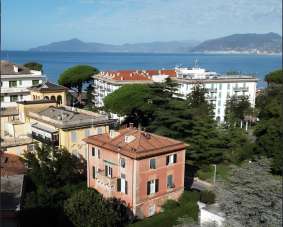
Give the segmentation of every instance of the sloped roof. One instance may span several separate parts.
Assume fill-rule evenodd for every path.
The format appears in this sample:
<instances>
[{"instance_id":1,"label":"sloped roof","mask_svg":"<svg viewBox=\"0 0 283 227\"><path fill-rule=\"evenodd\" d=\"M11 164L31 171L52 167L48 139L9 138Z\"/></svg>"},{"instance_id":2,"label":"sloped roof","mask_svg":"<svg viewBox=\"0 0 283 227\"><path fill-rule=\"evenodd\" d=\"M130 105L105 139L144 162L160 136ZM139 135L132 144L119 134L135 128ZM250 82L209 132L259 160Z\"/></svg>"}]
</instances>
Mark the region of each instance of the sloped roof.
<instances>
[{"instance_id":1,"label":"sloped roof","mask_svg":"<svg viewBox=\"0 0 283 227\"><path fill-rule=\"evenodd\" d=\"M96 76L113 80L120 81L150 81L152 80L152 76L157 75L167 75L170 77L176 77L176 73L175 70L167 69L163 69L165 70L128 70L110 71L102 72Z\"/></svg>"},{"instance_id":2,"label":"sloped roof","mask_svg":"<svg viewBox=\"0 0 283 227\"><path fill-rule=\"evenodd\" d=\"M113 151L135 159L140 159L172 152L181 150L185 149L185 145L183 142L166 137L161 136L154 134L142 131L132 127L129 128L118 130L118 135L112 138L108 133L97 135L91 136L83 140L87 143ZM126 142L125 139L126 136L133 138L130 142Z\"/></svg>"},{"instance_id":3,"label":"sloped roof","mask_svg":"<svg viewBox=\"0 0 283 227\"><path fill-rule=\"evenodd\" d=\"M26 172L26 168L25 168L24 164L20 158L21 157L11 154L5 153L1 155L1 160L0 158L1 164L1 176L10 176L14 175L23 174Z\"/></svg>"},{"instance_id":4,"label":"sloped roof","mask_svg":"<svg viewBox=\"0 0 283 227\"><path fill-rule=\"evenodd\" d=\"M30 70L27 68L21 65L18 65L5 60L1 60L1 64L0 67L1 67L0 69L1 75L14 75L27 74L31 74ZM16 67L18 68L18 72L15 71L14 67Z\"/></svg>"},{"instance_id":5,"label":"sloped roof","mask_svg":"<svg viewBox=\"0 0 283 227\"><path fill-rule=\"evenodd\" d=\"M35 85L30 87L29 90L36 91L44 92L61 91L66 91L69 89L63 86L52 83L48 81L46 81L41 84Z\"/></svg>"}]
</instances>

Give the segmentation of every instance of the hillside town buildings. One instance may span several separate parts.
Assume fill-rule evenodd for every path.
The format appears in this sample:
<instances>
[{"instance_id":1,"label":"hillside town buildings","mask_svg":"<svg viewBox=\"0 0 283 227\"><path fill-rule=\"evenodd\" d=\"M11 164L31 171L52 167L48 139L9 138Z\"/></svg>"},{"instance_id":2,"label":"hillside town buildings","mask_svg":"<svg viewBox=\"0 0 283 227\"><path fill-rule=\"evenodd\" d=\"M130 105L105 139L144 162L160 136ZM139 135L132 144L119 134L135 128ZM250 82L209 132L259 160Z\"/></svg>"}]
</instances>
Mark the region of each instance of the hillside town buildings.
<instances>
[{"instance_id":1,"label":"hillside town buildings","mask_svg":"<svg viewBox=\"0 0 283 227\"><path fill-rule=\"evenodd\" d=\"M179 84L177 92L178 96L185 99L192 91L194 86L198 84L207 89L206 100L214 106L214 117L219 122L224 122L225 118L225 107L226 103L233 95L238 96L247 96L253 108L255 106L256 88L257 80L255 76L241 75L221 75L215 72L211 72L198 67L190 68L182 68L177 68L173 70L160 70L128 71L102 72L99 74L93 76L93 102L97 107L101 107L104 105L103 100L106 96L126 84L148 84L156 82L164 82L166 78L170 78Z\"/></svg>"},{"instance_id":2,"label":"hillside town buildings","mask_svg":"<svg viewBox=\"0 0 283 227\"><path fill-rule=\"evenodd\" d=\"M1 84L0 82L1 88L1 107L16 107L16 102L18 101L31 100L30 92L28 88L32 86L40 84L47 79L44 74L40 71L31 70L23 66L12 63L8 61L1 60Z\"/></svg>"},{"instance_id":3,"label":"hillside town buildings","mask_svg":"<svg viewBox=\"0 0 283 227\"><path fill-rule=\"evenodd\" d=\"M116 197L124 200L132 210L134 214L141 218L151 216L156 213L160 212L162 205L169 199L177 200L183 192L184 188L185 156L185 146L182 142L150 133L142 131L130 126L131 127L115 131L111 130L107 133L91 136L83 140L88 144L87 168L88 176L88 187L94 188L105 197Z\"/></svg>"}]
</instances>

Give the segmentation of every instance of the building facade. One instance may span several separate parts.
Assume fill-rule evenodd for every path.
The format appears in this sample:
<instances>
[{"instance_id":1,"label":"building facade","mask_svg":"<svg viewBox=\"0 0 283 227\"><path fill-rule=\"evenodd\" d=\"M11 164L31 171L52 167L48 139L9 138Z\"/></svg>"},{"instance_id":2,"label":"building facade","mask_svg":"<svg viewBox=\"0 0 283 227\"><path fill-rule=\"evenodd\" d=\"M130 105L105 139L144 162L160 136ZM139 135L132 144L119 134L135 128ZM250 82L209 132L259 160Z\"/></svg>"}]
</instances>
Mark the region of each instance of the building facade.
<instances>
[{"instance_id":1,"label":"building facade","mask_svg":"<svg viewBox=\"0 0 283 227\"><path fill-rule=\"evenodd\" d=\"M255 106L256 86L258 80L255 76L241 75L220 75L215 72L211 72L201 68L196 67L194 68L177 68L173 70L155 70L133 71L102 72L99 74L93 76L94 83L93 84L94 89L93 94L93 103L98 107L104 106L103 99L109 94L126 84L148 84L156 82L164 82L166 78L170 77L173 80L179 84L177 92L178 96L185 99L192 91L194 87L198 84L207 89L206 100L213 105L215 119L219 122L224 122L225 118L225 106L227 101L233 96L247 96L253 108Z\"/></svg>"},{"instance_id":2,"label":"building facade","mask_svg":"<svg viewBox=\"0 0 283 227\"><path fill-rule=\"evenodd\" d=\"M191 93L194 87L198 84L203 87L207 90L206 98L208 102L212 104L214 108L214 115L216 120L220 122L224 122L225 118L225 110L226 102L233 96L247 96L251 105L251 107L255 107L256 85L258 80L255 76L239 75L220 75L215 72L211 72L201 68L176 68L176 80L179 84L178 93L182 98L186 98L187 95Z\"/></svg>"},{"instance_id":3,"label":"building facade","mask_svg":"<svg viewBox=\"0 0 283 227\"><path fill-rule=\"evenodd\" d=\"M87 169L88 175L88 187L94 188L105 197L117 197L124 201L132 210L134 214L141 218L147 217L159 212L163 204L169 199L177 200L183 192L184 188L185 156L185 146L182 142L153 134L141 131L135 128L131 127L130 128L122 129L116 132L112 130L108 133L88 137L84 140L88 145Z\"/></svg>"},{"instance_id":4,"label":"building facade","mask_svg":"<svg viewBox=\"0 0 283 227\"><path fill-rule=\"evenodd\" d=\"M17 65L10 62L1 60L1 84L0 82L1 88L1 107L14 107L17 105L17 101L31 100L30 92L28 88L34 85L41 84L45 79L45 75L40 71L31 70L21 65Z\"/></svg>"},{"instance_id":5,"label":"building facade","mask_svg":"<svg viewBox=\"0 0 283 227\"><path fill-rule=\"evenodd\" d=\"M77 156L85 159L87 150L85 142L82 140L88 136L106 133L109 129L109 125L113 123L113 120L109 119L107 116L99 114L93 112L71 107L65 106L55 107L57 106L50 106L40 111L29 111L27 115L29 126L30 133L33 139L34 140L42 143L49 144L52 146L56 146L68 149L68 151Z\"/></svg>"},{"instance_id":6,"label":"building facade","mask_svg":"<svg viewBox=\"0 0 283 227\"><path fill-rule=\"evenodd\" d=\"M103 99L109 94L113 92L119 88L124 85L131 84L148 84L156 82L163 82L169 77L175 77L176 75L175 70L123 70L119 71L102 72L98 74L93 76L93 102L95 106L100 107L104 106Z\"/></svg>"}]
</instances>

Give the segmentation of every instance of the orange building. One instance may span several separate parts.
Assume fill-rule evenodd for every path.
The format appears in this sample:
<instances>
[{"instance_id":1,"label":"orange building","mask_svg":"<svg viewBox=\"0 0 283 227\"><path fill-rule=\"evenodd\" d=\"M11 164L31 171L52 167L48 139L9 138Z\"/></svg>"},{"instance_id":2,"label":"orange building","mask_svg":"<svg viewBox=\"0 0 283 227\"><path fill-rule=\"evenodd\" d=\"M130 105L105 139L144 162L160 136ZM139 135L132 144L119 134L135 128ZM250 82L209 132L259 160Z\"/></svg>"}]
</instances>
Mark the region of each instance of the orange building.
<instances>
[{"instance_id":1,"label":"orange building","mask_svg":"<svg viewBox=\"0 0 283 227\"><path fill-rule=\"evenodd\" d=\"M109 133L91 136L83 140L88 144L88 155L87 159L88 177L88 187L94 188L105 197L116 197L126 202L132 210L134 214L141 218L150 216L156 213L160 212L161 206L169 199L177 200L183 192L184 188L185 154L185 145L179 141L138 130L131 126L130 128L122 129L116 132L111 130Z\"/></svg>"}]
</instances>

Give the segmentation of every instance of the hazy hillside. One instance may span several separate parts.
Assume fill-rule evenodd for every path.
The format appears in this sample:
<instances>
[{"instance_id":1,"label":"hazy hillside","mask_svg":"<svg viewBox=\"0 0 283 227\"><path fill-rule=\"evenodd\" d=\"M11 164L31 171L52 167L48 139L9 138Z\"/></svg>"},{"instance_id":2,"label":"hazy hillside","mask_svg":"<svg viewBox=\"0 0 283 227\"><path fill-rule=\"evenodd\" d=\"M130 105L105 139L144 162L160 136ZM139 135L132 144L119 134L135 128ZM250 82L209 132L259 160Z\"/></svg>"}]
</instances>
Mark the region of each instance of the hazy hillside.
<instances>
[{"instance_id":1,"label":"hazy hillside","mask_svg":"<svg viewBox=\"0 0 283 227\"><path fill-rule=\"evenodd\" d=\"M146 53L188 53L192 52L207 53L246 53L267 54L282 53L282 40L281 36L275 33L267 33L265 34L236 34L220 38L205 41L199 44L197 41L182 41L160 42L138 43L131 44L115 45L91 42L84 42L78 39L73 39L64 41L56 42L30 49L30 51L69 52L103 52Z\"/></svg>"},{"instance_id":2,"label":"hazy hillside","mask_svg":"<svg viewBox=\"0 0 283 227\"><path fill-rule=\"evenodd\" d=\"M89 42L84 42L78 39L71 39L71 40L56 42L30 49L30 51L40 51L44 52L47 51L54 52L52 51L65 52L127 52L131 53L135 52L144 53L173 53L186 52L198 43L195 41L181 41L161 42L139 43L132 44L114 45L99 43Z\"/></svg>"},{"instance_id":3,"label":"hazy hillside","mask_svg":"<svg viewBox=\"0 0 283 227\"><path fill-rule=\"evenodd\" d=\"M236 34L216 39L214 39L203 42L192 49L191 51L196 52L238 52L263 53L282 53L282 37L275 33L267 33L265 34Z\"/></svg>"}]
</instances>

